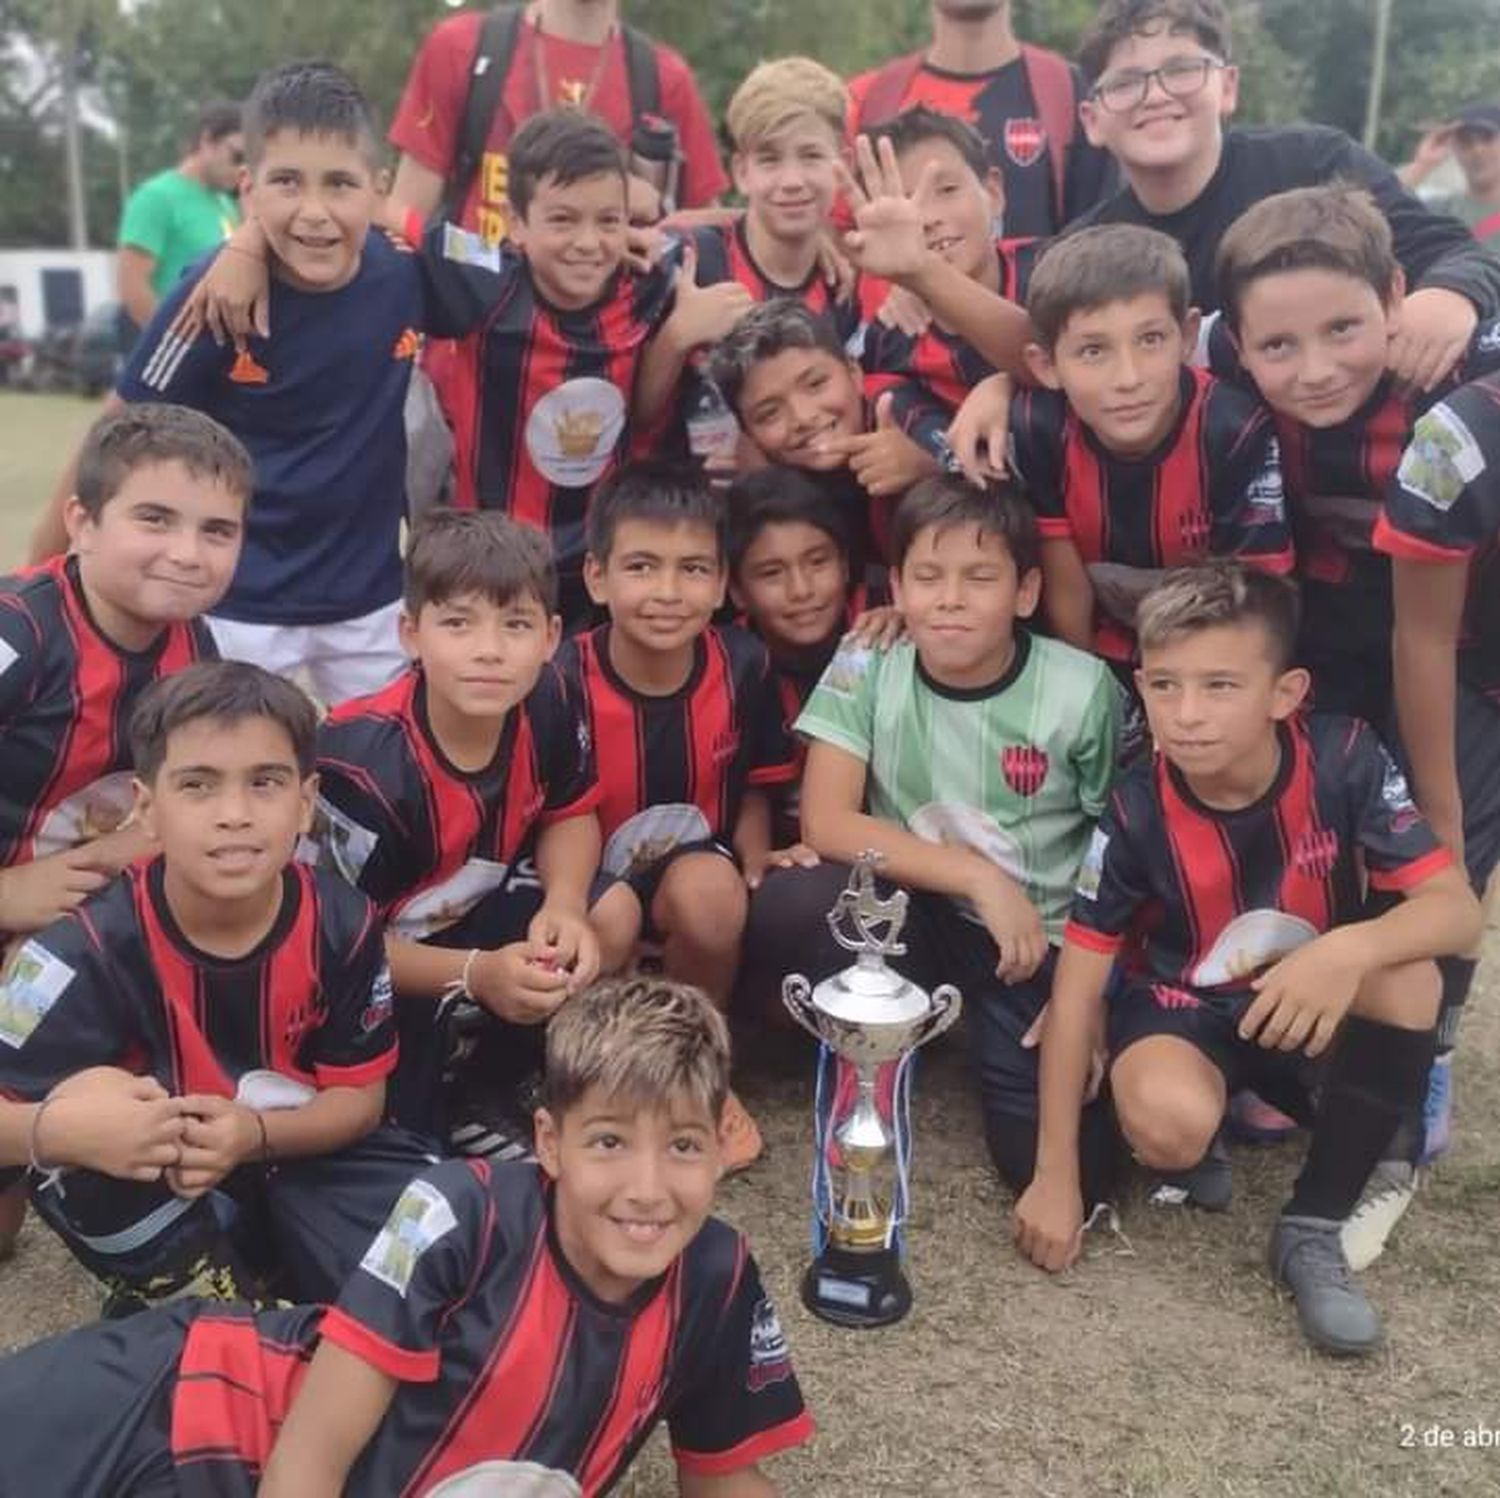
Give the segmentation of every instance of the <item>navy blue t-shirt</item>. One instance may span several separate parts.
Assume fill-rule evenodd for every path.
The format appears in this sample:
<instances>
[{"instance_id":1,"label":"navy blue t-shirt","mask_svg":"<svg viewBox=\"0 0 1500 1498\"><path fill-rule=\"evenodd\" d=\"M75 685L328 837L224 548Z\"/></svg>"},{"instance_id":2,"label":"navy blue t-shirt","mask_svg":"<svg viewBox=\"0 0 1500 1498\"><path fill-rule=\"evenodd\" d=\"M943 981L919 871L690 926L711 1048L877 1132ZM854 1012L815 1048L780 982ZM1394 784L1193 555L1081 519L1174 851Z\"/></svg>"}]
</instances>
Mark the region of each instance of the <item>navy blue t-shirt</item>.
<instances>
[{"instance_id":1,"label":"navy blue t-shirt","mask_svg":"<svg viewBox=\"0 0 1500 1498\"><path fill-rule=\"evenodd\" d=\"M164 299L122 373L117 392L126 402L165 401L196 408L220 421L245 444L254 462L255 487L242 554L231 589L214 613L235 621L290 625L331 623L361 616L396 601L402 584L397 535L404 514L406 447L403 408L423 320L423 288L416 255L378 229L370 231L355 279L334 292L304 293L273 278L270 293L271 340L252 337L243 350L218 346L206 333L185 347L166 331L212 257L193 267Z\"/></svg>"}]
</instances>

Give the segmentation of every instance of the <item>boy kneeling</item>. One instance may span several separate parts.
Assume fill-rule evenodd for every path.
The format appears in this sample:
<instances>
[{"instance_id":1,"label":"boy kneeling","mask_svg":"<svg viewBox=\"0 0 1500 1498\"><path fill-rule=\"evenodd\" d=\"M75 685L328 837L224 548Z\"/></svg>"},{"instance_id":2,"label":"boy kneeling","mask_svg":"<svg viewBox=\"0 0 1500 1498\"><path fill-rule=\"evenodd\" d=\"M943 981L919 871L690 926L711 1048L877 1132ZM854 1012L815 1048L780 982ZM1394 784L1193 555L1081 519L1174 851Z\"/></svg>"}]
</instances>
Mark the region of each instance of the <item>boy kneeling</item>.
<instances>
[{"instance_id":1,"label":"boy kneeling","mask_svg":"<svg viewBox=\"0 0 1500 1498\"><path fill-rule=\"evenodd\" d=\"M527 1163L446 1162L411 1183L331 1311L311 1306L258 1314L183 1305L49 1340L0 1364L0 1402L15 1427L0 1448L0 1490L142 1498L164 1480L219 1494L295 1495L509 1491L502 1474L551 1481L546 1492L602 1494L618 1479L660 1417L668 1419L683 1494L699 1498L767 1498L776 1490L755 1464L812 1434L774 1307L741 1235L708 1216L721 1167L718 1128L728 1086L729 1046L725 1024L700 992L662 979L605 981L566 1001L548 1027L544 1107L537 1112L537 1147L545 1176Z\"/></svg>"},{"instance_id":2,"label":"boy kneeling","mask_svg":"<svg viewBox=\"0 0 1500 1498\"><path fill-rule=\"evenodd\" d=\"M1463 950L1477 938L1481 913L1465 881L1416 809L1398 769L1371 730L1353 718L1297 714L1308 688L1307 671L1290 667L1297 636L1297 596L1285 581L1226 562L1172 573L1139 607L1140 690L1159 752L1120 783L1084 862L1049 1005L1042 1048L1040 1130L1036 1178L1016 1206L1016 1237L1023 1252L1042 1268L1063 1269L1077 1257L1082 1207L1075 1155L1079 1108L1116 958L1130 945L1125 984L1109 1009L1110 1084L1121 1127L1142 1162L1158 1170L1191 1171L1209 1152L1231 1090L1244 1085L1307 1116L1308 1063L1330 1048L1307 1160L1271 1237L1271 1270L1295 1297L1304 1334L1321 1350L1344 1355L1369 1353L1381 1340L1380 1321L1348 1271L1339 1231L1405 1109L1420 1100L1433 1053L1440 980L1432 958ZM1373 890L1405 897L1370 914L1360 870ZM1134 937L1137 918L1150 908L1150 927Z\"/></svg>"}]
</instances>

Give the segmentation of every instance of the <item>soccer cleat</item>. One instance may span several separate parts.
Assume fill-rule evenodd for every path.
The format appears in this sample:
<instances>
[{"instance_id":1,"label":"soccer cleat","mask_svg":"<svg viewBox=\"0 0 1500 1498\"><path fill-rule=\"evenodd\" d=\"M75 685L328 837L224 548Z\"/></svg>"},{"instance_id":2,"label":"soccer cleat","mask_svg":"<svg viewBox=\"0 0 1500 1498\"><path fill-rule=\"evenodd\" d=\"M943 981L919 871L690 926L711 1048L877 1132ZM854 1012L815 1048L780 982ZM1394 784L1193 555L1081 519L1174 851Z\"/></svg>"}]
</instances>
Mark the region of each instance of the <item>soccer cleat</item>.
<instances>
[{"instance_id":1,"label":"soccer cleat","mask_svg":"<svg viewBox=\"0 0 1500 1498\"><path fill-rule=\"evenodd\" d=\"M1335 1356L1362 1356L1377 1350L1383 1338L1380 1320L1352 1275L1341 1244L1341 1223L1333 1220L1282 1214L1278 1219L1269 1244L1269 1266L1273 1279L1291 1292L1296 1304L1299 1322L1306 1338L1318 1349Z\"/></svg>"},{"instance_id":2,"label":"soccer cleat","mask_svg":"<svg viewBox=\"0 0 1500 1498\"><path fill-rule=\"evenodd\" d=\"M1271 1145L1278 1143L1290 1137L1299 1127L1296 1121L1249 1089L1242 1089L1231 1098L1228 1110L1228 1121L1231 1134L1238 1140L1247 1143Z\"/></svg>"},{"instance_id":3,"label":"soccer cleat","mask_svg":"<svg viewBox=\"0 0 1500 1498\"><path fill-rule=\"evenodd\" d=\"M1424 1140L1420 1163L1425 1166L1431 1164L1448 1151L1451 1141L1454 1100L1452 1066L1453 1053L1449 1051L1436 1057L1430 1071L1423 1109Z\"/></svg>"},{"instance_id":4,"label":"soccer cleat","mask_svg":"<svg viewBox=\"0 0 1500 1498\"><path fill-rule=\"evenodd\" d=\"M1232 1200L1233 1181L1231 1163L1221 1135L1216 1135L1202 1159L1193 1167L1184 1171L1160 1173L1148 1193L1148 1204L1159 1207L1173 1207L1191 1205L1205 1211L1222 1212L1227 1210Z\"/></svg>"},{"instance_id":5,"label":"soccer cleat","mask_svg":"<svg viewBox=\"0 0 1500 1498\"><path fill-rule=\"evenodd\" d=\"M481 1158L498 1162L535 1161L533 1125L497 1103L474 1100L465 1105L449 1126L448 1141L454 1154L471 1158Z\"/></svg>"},{"instance_id":6,"label":"soccer cleat","mask_svg":"<svg viewBox=\"0 0 1500 1498\"><path fill-rule=\"evenodd\" d=\"M760 1129L735 1093L730 1092L726 1099L720 1122L720 1138L723 1168L727 1175L749 1168L761 1155L764 1147Z\"/></svg>"},{"instance_id":7,"label":"soccer cleat","mask_svg":"<svg viewBox=\"0 0 1500 1498\"><path fill-rule=\"evenodd\" d=\"M1411 1163L1401 1160L1387 1160L1376 1164L1355 1208L1342 1225L1341 1242L1345 1257L1351 1270L1359 1272L1373 1264L1383 1253L1389 1236L1404 1215L1417 1190L1420 1178L1417 1170Z\"/></svg>"}]
</instances>

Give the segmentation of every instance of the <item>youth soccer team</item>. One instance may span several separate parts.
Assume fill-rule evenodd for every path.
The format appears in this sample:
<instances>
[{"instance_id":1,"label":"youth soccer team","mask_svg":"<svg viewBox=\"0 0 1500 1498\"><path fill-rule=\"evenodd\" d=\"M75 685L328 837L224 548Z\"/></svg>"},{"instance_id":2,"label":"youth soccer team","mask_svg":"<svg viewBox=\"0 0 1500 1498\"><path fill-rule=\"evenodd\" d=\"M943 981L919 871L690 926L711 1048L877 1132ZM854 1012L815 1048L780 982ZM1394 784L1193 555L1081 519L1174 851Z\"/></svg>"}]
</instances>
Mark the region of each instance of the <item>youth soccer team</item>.
<instances>
[{"instance_id":1,"label":"youth soccer team","mask_svg":"<svg viewBox=\"0 0 1500 1498\"><path fill-rule=\"evenodd\" d=\"M1313 1346L1347 1356L1376 1348L1382 1327L1358 1282L1449 1135L1452 1054L1500 839L1500 624L1489 570L1500 534L1500 267L1332 130L1222 130L1235 82L1219 0L1106 0L1083 50L1085 133L1113 155L1126 185L1053 243L1004 238L1001 182L969 123L919 103L849 141L845 86L809 58L762 63L735 93L726 118L744 210L633 238L619 141L582 110L538 114L510 142L508 237L498 245L449 223L383 227L373 123L352 79L323 63L267 73L246 105L247 223L162 305L37 530L37 564L0 582L0 1164L105 1291L105 1320L0 1362L0 1494L456 1493L606 1490L665 1417L685 1495L774 1492L758 1463L812 1435L779 1323L742 1237L709 1216L716 1179L760 1155L758 1128L730 1089L728 1024L766 1025L785 969L826 977L846 963L823 918L862 851L912 897L905 971L962 988L989 1153L1014 1194L1014 1242L1039 1267L1064 1270L1132 1154L1164 1202L1227 1206L1226 1113L1308 1127L1306 1160L1271 1234L1270 1262ZM467 339L469 362L444 390L461 455L455 502L405 521L403 402L423 336ZM719 402L739 425L708 457L689 420ZM256 331L220 344L201 318L255 304Z\"/></svg>"}]
</instances>

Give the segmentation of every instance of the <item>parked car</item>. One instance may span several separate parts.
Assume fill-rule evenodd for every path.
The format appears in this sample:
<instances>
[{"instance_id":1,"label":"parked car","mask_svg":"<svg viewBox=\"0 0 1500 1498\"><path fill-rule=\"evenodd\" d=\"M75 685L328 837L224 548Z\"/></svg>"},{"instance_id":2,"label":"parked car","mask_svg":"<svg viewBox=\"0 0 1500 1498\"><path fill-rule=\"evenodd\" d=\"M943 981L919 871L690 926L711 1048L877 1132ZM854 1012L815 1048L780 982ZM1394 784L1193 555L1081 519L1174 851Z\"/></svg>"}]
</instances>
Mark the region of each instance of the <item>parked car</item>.
<instances>
[{"instance_id":1,"label":"parked car","mask_svg":"<svg viewBox=\"0 0 1500 1498\"><path fill-rule=\"evenodd\" d=\"M50 328L27 346L14 371L14 383L25 389L58 393L77 392L95 399L114 387L123 362L123 313L120 303L113 301L97 304L79 324Z\"/></svg>"}]
</instances>

